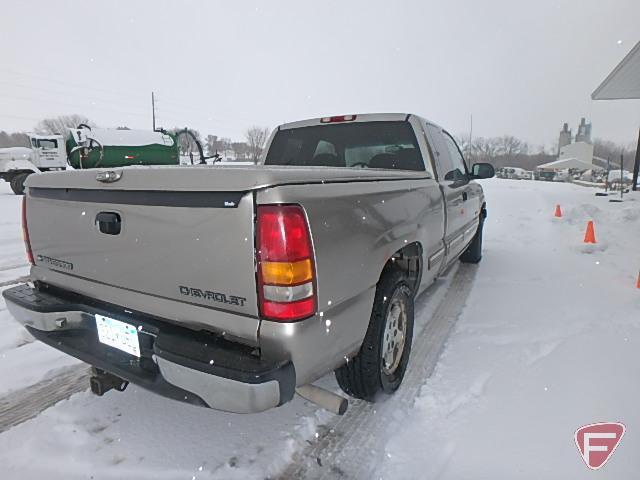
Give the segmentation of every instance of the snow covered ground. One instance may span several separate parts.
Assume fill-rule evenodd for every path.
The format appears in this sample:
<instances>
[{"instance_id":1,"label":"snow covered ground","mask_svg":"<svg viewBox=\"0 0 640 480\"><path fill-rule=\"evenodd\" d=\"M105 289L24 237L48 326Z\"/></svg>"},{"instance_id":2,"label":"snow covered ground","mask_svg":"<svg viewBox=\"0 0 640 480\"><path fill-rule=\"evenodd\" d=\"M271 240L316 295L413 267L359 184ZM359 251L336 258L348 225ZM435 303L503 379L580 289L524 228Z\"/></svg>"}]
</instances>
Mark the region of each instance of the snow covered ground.
<instances>
[{"instance_id":1,"label":"snow covered ground","mask_svg":"<svg viewBox=\"0 0 640 480\"><path fill-rule=\"evenodd\" d=\"M413 410L387 445L384 464L378 473L381 478L497 479L638 478L640 442L640 290L635 288L640 264L640 197L633 195L620 205L594 195L594 189L556 183L492 180L484 182L490 212L485 231L485 254L466 307L433 376L425 384ZM613 457L598 473L588 470L579 455L572 435L579 426L600 421L621 421L628 429ZM592 247L582 244L586 222L594 219L598 244ZM565 211L562 219L552 218L556 202Z\"/></svg>"},{"instance_id":2,"label":"snow covered ground","mask_svg":"<svg viewBox=\"0 0 640 480\"><path fill-rule=\"evenodd\" d=\"M0 358L0 396L29 386L53 375L70 366L79 362L45 345L33 341L32 337L13 319L7 310L4 301L0 296ZM21 228L21 197L14 195L7 182L0 181L0 285L7 285L13 280L28 275L29 271L25 254ZM9 287L1 286L0 292Z\"/></svg>"},{"instance_id":3,"label":"snow covered ground","mask_svg":"<svg viewBox=\"0 0 640 480\"><path fill-rule=\"evenodd\" d=\"M640 367L640 290L634 288L640 265L637 241L640 236L640 197L632 197L618 205L594 196L594 190L569 184L499 180L484 181L489 207L485 241L485 255L466 306L432 377L426 380L414 407L386 421L393 425L385 452L364 452L374 462L381 461L378 478L633 478L640 465L635 453L640 447L640 415L638 411ZM131 386L123 393L111 392L100 398L81 392L0 435L0 478L40 479L193 479L262 478L276 476L332 417L299 398L281 408L251 416L227 414L180 404ZM0 301L0 407L6 393L23 388L73 365L76 361L30 339L12 319ZM599 421L622 421L628 431L609 463L598 473L585 468L572 439L578 426ZM1 283L26 274L19 220L19 199L0 181L0 267ZM447 284L441 284L419 311L418 326L427 323ZM586 246L581 242L588 219L595 219L597 246ZM557 220L552 217L556 202L563 206L564 218ZM328 388L337 388L330 375L321 382Z\"/></svg>"}]
</instances>

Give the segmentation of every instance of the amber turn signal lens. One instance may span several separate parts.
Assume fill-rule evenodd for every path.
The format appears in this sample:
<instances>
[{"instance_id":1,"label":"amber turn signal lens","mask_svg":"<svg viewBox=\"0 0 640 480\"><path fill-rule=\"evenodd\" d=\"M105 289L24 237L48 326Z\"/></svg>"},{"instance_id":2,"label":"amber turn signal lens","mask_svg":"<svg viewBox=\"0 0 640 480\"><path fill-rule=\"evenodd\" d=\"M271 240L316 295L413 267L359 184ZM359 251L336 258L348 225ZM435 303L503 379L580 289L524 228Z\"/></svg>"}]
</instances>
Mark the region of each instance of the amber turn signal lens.
<instances>
[{"instance_id":1,"label":"amber turn signal lens","mask_svg":"<svg viewBox=\"0 0 640 480\"><path fill-rule=\"evenodd\" d=\"M310 258L296 262L273 262L265 261L261 263L262 273L262 279L265 284L276 285L294 285L312 280L312 266Z\"/></svg>"}]
</instances>

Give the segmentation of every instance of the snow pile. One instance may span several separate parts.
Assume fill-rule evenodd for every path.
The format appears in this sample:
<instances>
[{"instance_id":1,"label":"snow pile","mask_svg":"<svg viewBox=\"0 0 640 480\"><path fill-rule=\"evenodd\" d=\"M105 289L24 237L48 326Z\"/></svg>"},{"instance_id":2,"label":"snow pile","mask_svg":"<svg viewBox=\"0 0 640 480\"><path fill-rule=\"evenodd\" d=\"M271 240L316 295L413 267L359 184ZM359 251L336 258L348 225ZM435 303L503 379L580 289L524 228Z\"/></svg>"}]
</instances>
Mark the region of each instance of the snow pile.
<instances>
[{"instance_id":1,"label":"snow pile","mask_svg":"<svg viewBox=\"0 0 640 480\"><path fill-rule=\"evenodd\" d=\"M163 398L131 385L125 393L111 392L100 398L88 393L78 394L48 410L35 419L17 426L0 436L0 470L2 478L36 479L41 478L66 480L91 478L98 479L262 479L275 475L286 466L294 452L313 436L318 424L327 420L329 413L318 411L297 398L285 407L254 415L235 415L183 404Z\"/></svg>"},{"instance_id":2,"label":"snow pile","mask_svg":"<svg viewBox=\"0 0 640 480\"><path fill-rule=\"evenodd\" d=\"M50 377L71 366L78 364L78 361L46 345L36 342L20 324L16 322L7 310L4 300L0 297L0 366L0 396L24 388ZM8 288L11 281L28 275L29 271L27 264L22 237L20 214L22 197L14 195L6 182L0 182L0 246L0 284L7 284L0 291Z\"/></svg>"},{"instance_id":3,"label":"snow pile","mask_svg":"<svg viewBox=\"0 0 640 480\"><path fill-rule=\"evenodd\" d=\"M620 421L626 424L628 432L599 478L635 478L639 465L636 453L640 447L640 411L637 407L640 390L640 314L640 291L635 288L640 262L637 244L640 234L640 204L633 195L623 204L609 203L607 197L595 197L592 191L568 184L495 180L485 182L489 213L485 233L485 255L465 309L432 378L426 382L412 412L388 444L379 477L399 479L422 478L591 478L594 474L586 468L574 444L573 433L582 425L599 421ZM586 221L595 220L597 241L609 244L605 251L581 251ZM564 208L565 216L557 222L551 219L557 202Z\"/></svg>"}]
</instances>

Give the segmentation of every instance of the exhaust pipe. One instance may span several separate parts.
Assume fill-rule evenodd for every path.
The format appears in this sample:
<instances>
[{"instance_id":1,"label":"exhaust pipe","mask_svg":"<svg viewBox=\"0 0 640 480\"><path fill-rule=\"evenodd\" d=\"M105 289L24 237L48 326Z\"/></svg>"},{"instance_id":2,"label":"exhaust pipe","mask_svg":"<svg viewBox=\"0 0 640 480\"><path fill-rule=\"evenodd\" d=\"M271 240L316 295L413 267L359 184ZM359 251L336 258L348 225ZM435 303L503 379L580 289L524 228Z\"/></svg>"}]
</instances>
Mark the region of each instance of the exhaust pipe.
<instances>
[{"instance_id":1,"label":"exhaust pipe","mask_svg":"<svg viewBox=\"0 0 640 480\"><path fill-rule=\"evenodd\" d=\"M330 391L314 385L310 384L296 388L296 393L305 399L321 407L338 415L344 415L348 407L348 400L341 396Z\"/></svg>"}]
</instances>

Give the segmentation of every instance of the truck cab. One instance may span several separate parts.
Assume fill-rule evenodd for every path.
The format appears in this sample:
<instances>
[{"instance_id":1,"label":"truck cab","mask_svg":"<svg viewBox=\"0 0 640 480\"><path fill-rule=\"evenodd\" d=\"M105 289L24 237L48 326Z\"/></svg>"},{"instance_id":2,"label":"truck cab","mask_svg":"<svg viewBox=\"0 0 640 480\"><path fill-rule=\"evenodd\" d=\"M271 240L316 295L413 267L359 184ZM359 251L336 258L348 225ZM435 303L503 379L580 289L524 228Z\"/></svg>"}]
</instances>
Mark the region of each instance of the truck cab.
<instances>
[{"instance_id":1,"label":"truck cab","mask_svg":"<svg viewBox=\"0 0 640 480\"><path fill-rule=\"evenodd\" d=\"M24 182L30 174L48 171L63 170L67 167L67 156L64 137L58 134L45 135L29 134L30 147L18 147L0 148L0 178L10 183L12 189L15 194L20 195L24 193Z\"/></svg>"}]
</instances>

